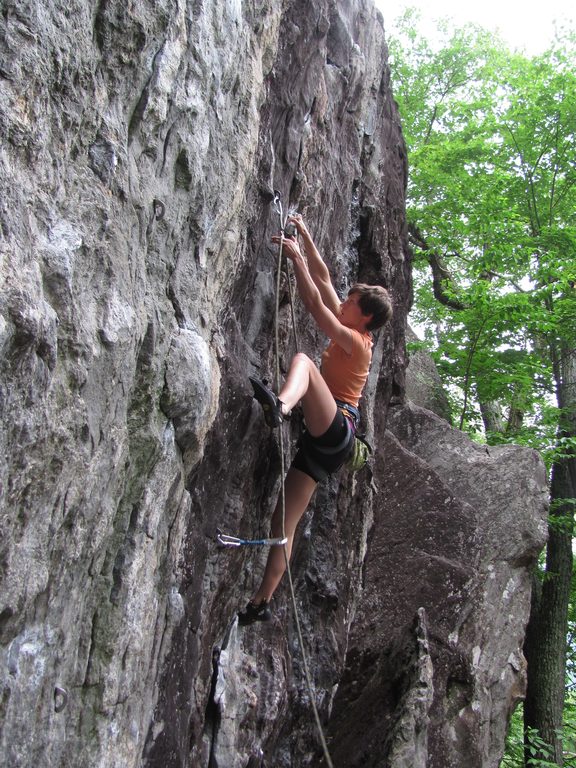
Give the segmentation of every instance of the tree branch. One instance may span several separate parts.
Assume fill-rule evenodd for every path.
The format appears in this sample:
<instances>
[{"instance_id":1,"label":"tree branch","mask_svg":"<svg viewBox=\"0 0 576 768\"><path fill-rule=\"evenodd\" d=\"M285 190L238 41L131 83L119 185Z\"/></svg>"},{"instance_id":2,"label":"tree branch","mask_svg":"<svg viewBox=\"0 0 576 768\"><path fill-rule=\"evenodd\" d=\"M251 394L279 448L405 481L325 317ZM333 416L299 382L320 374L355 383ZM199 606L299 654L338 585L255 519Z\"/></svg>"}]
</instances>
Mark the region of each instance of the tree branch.
<instances>
[{"instance_id":1,"label":"tree branch","mask_svg":"<svg viewBox=\"0 0 576 768\"><path fill-rule=\"evenodd\" d=\"M456 310L463 310L467 306L462 302L456 298L457 286L451 273L444 263L442 256L430 248L415 225L409 225L409 241L423 251L431 268L433 281L433 294L437 301L446 306Z\"/></svg>"}]
</instances>

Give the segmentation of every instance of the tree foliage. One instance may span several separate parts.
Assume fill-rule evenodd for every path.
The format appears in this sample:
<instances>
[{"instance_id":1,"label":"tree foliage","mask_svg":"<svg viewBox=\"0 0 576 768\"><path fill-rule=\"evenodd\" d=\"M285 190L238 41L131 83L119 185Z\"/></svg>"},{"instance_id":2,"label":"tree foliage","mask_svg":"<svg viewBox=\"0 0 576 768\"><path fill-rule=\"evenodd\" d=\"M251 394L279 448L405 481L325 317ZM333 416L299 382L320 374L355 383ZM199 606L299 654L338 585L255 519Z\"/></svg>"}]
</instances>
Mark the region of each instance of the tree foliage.
<instances>
[{"instance_id":1,"label":"tree foliage","mask_svg":"<svg viewBox=\"0 0 576 768\"><path fill-rule=\"evenodd\" d=\"M415 320L424 327L444 369L460 387L467 404L461 425L474 427L481 424L479 402L487 398L498 400L508 409L520 405L534 421L555 391L547 344L574 346L576 327L574 288L576 277L576 40L567 34L550 53L532 59L510 52L490 34L472 25L459 30L446 29L436 48L417 32L415 12L407 12L389 43L393 84L401 112L410 161L408 218L417 267L432 267L440 276L445 301L441 305L430 290L428 270L416 272Z\"/></svg>"}]
</instances>

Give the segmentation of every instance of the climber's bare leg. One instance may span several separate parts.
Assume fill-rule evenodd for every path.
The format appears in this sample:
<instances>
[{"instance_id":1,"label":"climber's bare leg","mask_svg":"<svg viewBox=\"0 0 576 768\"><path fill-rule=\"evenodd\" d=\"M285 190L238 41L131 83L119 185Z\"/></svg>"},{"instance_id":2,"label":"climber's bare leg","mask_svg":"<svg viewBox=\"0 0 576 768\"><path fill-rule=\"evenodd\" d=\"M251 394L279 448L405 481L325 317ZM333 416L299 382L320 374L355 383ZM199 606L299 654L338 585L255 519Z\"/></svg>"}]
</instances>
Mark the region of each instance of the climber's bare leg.
<instances>
[{"instance_id":1,"label":"climber's bare leg","mask_svg":"<svg viewBox=\"0 0 576 768\"><path fill-rule=\"evenodd\" d=\"M297 469L291 467L286 476L284 485L285 491L285 535L282 530L282 502L281 495L278 501L272 518L271 533L273 537L280 537L284 535L288 538L288 542L285 546L288 559L291 555L293 540L296 528L309 503L317 484L311 477ZM281 579L286 569L284 547L280 546L273 546L270 550L261 586L252 599L253 604L258 605L264 600L269 602Z\"/></svg>"},{"instance_id":2,"label":"climber's bare leg","mask_svg":"<svg viewBox=\"0 0 576 768\"><path fill-rule=\"evenodd\" d=\"M292 360L289 372L285 382L278 396L289 412L301 400L307 429L312 436L317 437L325 433L333 422L337 409L335 401L317 366L305 353L298 353Z\"/></svg>"}]
</instances>

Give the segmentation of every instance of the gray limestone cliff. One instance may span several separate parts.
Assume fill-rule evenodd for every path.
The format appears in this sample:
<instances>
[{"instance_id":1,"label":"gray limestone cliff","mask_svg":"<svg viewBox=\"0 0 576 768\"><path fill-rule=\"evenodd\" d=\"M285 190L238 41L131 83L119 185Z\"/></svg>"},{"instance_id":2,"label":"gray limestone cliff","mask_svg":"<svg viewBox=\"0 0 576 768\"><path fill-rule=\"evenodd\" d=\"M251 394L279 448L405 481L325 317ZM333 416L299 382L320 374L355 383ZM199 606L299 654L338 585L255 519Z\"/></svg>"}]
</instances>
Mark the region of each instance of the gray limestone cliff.
<instances>
[{"instance_id":1,"label":"gray limestone cliff","mask_svg":"<svg viewBox=\"0 0 576 768\"><path fill-rule=\"evenodd\" d=\"M251 536L265 535L279 485L279 449L251 398L247 375L272 376L274 367L275 232L274 191L303 214L341 290L358 280L386 285L395 301L394 321L375 338L373 366L363 401L363 424L377 451L371 465L354 476L343 472L319 488L299 531L293 557L294 590L311 667L312 687L335 766L497 767L508 717L524 688L522 641L529 603L529 571L543 543L546 489L543 465L530 450L479 447L430 412L405 402L405 327L411 299L410 256L405 236L406 153L389 79L383 20L369 0L142 0L136 4L117 0L4 0L0 8L0 624L0 762L1 766L219 768L320 766L321 758L286 584L277 592L272 623L241 630L234 619L260 575L265 552L220 549L215 529ZM280 302L281 367L294 351L286 276L282 277ZM300 348L317 357L324 343L296 306Z\"/></svg>"}]
</instances>

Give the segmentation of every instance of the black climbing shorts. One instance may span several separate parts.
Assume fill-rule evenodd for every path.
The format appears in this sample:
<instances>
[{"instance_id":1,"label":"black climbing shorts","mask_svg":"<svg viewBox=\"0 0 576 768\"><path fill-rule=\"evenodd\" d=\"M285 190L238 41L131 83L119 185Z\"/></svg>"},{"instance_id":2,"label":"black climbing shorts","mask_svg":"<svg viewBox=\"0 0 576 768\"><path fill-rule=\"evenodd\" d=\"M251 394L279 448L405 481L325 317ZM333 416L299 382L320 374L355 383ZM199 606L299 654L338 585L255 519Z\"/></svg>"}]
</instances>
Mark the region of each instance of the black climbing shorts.
<instances>
[{"instance_id":1,"label":"black climbing shorts","mask_svg":"<svg viewBox=\"0 0 576 768\"><path fill-rule=\"evenodd\" d=\"M326 432L320 436L314 437L307 432L303 434L299 441L297 453L292 463L292 467L301 471L313 478L316 482L320 482L339 469L346 461L353 447L354 441L354 429L350 420L343 415L339 408L332 423Z\"/></svg>"}]
</instances>

